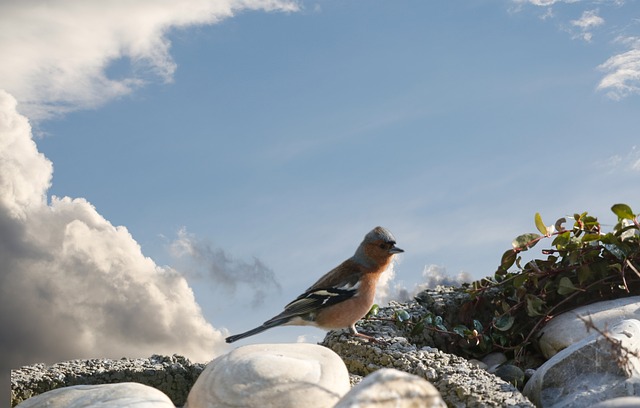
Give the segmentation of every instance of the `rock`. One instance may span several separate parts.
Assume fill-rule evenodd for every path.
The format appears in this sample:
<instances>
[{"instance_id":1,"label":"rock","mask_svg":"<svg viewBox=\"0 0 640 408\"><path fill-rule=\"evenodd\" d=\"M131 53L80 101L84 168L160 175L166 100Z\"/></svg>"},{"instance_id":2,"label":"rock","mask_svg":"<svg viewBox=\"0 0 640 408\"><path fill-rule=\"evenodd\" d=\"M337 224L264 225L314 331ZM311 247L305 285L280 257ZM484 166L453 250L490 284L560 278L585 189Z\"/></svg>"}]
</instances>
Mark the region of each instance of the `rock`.
<instances>
[{"instance_id":1,"label":"rock","mask_svg":"<svg viewBox=\"0 0 640 408\"><path fill-rule=\"evenodd\" d=\"M493 352L486 355L481 361L488 367L487 370L492 373L496 371L497 367L506 362L507 358L505 354L500 352Z\"/></svg>"},{"instance_id":2,"label":"rock","mask_svg":"<svg viewBox=\"0 0 640 408\"><path fill-rule=\"evenodd\" d=\"M334 408L410 408L447 408L436 388L427 381L417 376L393 369L381 369L369 375L342 398Z\"/></svg>"},{"instance_id":3,"label":"rock","mask_svg":"<svg viewBox=\"0 0 640 408\"><path fill-rule=\"evenodd\" d=\"M631 297L622 298L599 302L577 308L571 311L563 313L555 317L542 328L538 344L543 355L548 359L561 350L589 336L590 334L585 324L578 316L592 319L593 323L598 329L602 330L626 319L640 319L640 295Z\"/></svg>"},{"instance_id":4,"label":"rock","mask_svg":"<svg viewBox=\"0 0 640 408\"><path fill-rule=\"evenodd\" d=\"M488 366L483 362L476 359L470 359L469 358L468 363L476 367L481 369L486 370L488 369Z\"/></svg>"},{"instance_id":5,"label":"rock","mask_svg":"<svg viewBox=\"0 0 640 408\"><path fill-rule=\"evenodd\" d=\"M154 355L147 359L123 359L119 360L105 359L74 360L47 366L43 364L36 364L11 371L11 404L15 405L31 397L57 388L78 385L89 385L131 382L135 382L151 386L160 390L170 397L175 405L180 406L185 402L190 388L195 382L205 365L200 363L192 363L187 359L179 355L167 356Z\"/></svg>"},{"instance_id":6,"label":"rock","mask_svg":"<svg viewBox=\"0 0 640 408\"><path fill-rule=\"evenodd\" d=\"M525 375L523 370L514 365L506 364L498 367L495 371L495 375L507 382L512 384L517 387L522 387L524 384Z\"/></svg>"},{"instance_id":7,"label":"rock","mask_svg":"<svg viewBox=\"0 0 640 408\"><path fill-rule=\"evenodd\" d=\"M386 333L382 343L371 343L338 331L330 332L322 342L341 356L350 373L364 376L383 368L394 368L426 379L437 388L448 407L486 407L490 406L533 407L532 403L528 400L512 385L468 363L464 358L449 354L435 348L425 347L419 349L402 337L390 337L394 326L381 320L371 333Z\"/></svg>"},{"instance_id":8,"label":"rock","mask_svg":"<svg viewBox=\"0 0 640 408\"><path fill-rule=\"evenodd\" d=\"M363 377L361 376L350 373L349 372L350 387L352 388L363 380Z\"/></svg>"},{"instance_id":9,"label":"rock","mask_svg":"<svg viewBox=\"0 0 640 408\"><path fill-rule=\"evenodd\" d=\"M332 407L350 389L349 374L340 357L327 348L313 344L295 343L293 344L259 344L240 347L220 357L209 363L194 385L187 399L187 408L224 407Z\"/></svg>"},{"instance_id":10,"label":"rock","mask_svg":"<svg viewBox=\"0 0 640 408\"><path fill-rule=\"evenodd\" d=\"M524 372L525 379L525 383L527 381L535 374L536 370L532 369L526 369Z\"/></svg>"},{"instance_id":11,"label":"rock","mask_svg":"<svg viewBox=\"0 0 640 408\"><path fill-rule=\"evenodd\" d=\"M16 408L82 408L98 406L102 408L116 408L128 406L134 406L138 408L175 408L169 397L157 389L137 383L126 383L95 385L82 385L65 387L50 391L31 398L19 404Z\"/></svg>"},{"instance_id":12,"label":"rock","mask_svg":"<svg viewBox=\"0 0 640 408\"><path fill-rule=\"evenodd\" d=\"M640 407L640 397L620 397L600 402L590 408L635 408Z\"/></svg>"},{"instance_id":13,"label":"rock","mask_svg":"<svg viewBox=\"0 0 640 408\"><path fill-rule=\"evenodd\" d=\"M566 408L591 406L599 402L621 396L640 395L640 358L631 354L640 352L640 320L625 320L612 327L608 332L609 340L598 333L594 333L581 341L562 350L540 367L525 386L524 393L539 407L561 406ZM612 345L618 340L619 346Z\"/></svg>"}]
</instances>

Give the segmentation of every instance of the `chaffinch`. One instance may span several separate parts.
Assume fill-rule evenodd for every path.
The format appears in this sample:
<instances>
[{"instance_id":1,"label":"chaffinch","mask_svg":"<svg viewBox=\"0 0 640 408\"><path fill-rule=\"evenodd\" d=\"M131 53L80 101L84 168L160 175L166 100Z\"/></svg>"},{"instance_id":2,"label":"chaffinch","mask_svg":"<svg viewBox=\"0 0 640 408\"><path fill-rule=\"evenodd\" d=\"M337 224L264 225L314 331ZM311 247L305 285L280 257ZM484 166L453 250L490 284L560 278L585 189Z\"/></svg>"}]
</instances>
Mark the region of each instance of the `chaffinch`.
<instances>
[{"instance_id":1,"label":"chaffinch","mask_svg":"<svg viewBox=\"0 0 640 408\"><path fill-rule=\"evenodd\" d=\"M282 325L309 325L326 329L335 329L348 328L352 334L372 340L372 337L356 332L355 323L367 314L373 304L377 282L380 276L387 268L395 255L405 251L395 246L396 242L392 234L384 228L376 227L366 235L353 256L324 275L301 295L285 307L283 312L266 321L262 325L243 333L227 337L226 342L231 343L243 338L257 334L270 328Z\"/></svg>"}]
</instances>

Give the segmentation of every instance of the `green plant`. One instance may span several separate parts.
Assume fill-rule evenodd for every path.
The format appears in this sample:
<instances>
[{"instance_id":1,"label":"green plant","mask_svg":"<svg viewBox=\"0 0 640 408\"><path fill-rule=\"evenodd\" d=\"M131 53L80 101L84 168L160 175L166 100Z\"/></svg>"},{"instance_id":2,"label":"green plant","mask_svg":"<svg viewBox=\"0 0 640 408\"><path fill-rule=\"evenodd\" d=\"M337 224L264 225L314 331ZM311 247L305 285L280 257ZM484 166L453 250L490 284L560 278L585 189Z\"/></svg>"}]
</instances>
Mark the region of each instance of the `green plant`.
<instances>
[{"instance_id":1,"label":"green plant","mask_svg":"<svg viewBox=\"0 0 640 408\"><path fill-rule=\"evenodd\" d=\"M467 289L469 299L462 305L459 322L454 322L452 330L446 328L441 317L429 314L411 320L412 334L427 329L450 335L462 354L481 355L495 349L513 353L516 360L522 359L530 348L534 337L545 323L557 314L585 304L640 293L640 226L637 215L626 204L616 204L611 208L619 220L611 232L604 233L598 219L586 213L574 214L572 227L564 227L568 220L561 218L553 225L546 225L538 213L533 217L538 232L519 235L512 243L512 247L503 254L498 268L494 275L472 283ZM543 240L551 240L551 248L542 250L543 258L531 260L523 264L522 253L531 249Z\"/></svg>"}]
</instances>

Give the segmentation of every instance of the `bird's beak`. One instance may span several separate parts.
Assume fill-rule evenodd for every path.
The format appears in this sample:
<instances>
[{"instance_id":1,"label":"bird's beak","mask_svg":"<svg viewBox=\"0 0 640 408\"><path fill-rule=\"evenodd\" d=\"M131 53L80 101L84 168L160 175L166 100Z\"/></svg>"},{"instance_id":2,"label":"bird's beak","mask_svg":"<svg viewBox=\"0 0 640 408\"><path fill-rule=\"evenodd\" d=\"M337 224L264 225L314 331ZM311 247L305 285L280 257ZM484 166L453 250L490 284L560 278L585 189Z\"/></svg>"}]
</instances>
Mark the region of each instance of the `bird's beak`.
<instances>
[{"instance_id":1,"label":"bird's beak","mask_svg":"<svg viewBox=\"0 0 640 408\"><path fill-rule=\"evenodd\" d=\"M395 254L404 252L404 250L399 248L394 245L394 246L390 248L388 252L391 254Z\"/></svg>"}]
</instances>

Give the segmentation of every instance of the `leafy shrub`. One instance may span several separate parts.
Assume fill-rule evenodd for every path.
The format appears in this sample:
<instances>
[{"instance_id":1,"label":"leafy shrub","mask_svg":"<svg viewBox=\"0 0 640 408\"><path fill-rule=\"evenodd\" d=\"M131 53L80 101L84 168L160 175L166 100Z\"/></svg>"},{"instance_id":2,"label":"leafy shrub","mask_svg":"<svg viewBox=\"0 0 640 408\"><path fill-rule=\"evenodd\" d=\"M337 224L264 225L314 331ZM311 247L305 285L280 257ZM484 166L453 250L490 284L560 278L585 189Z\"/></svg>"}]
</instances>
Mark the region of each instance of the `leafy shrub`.
<instances>
[{"instance_id":1,"label":"leafy shrub","mask_svg":"<svg viewBox=\"0 0 640 408\"><path fill-rule=\"evenodd\" d=\"M415 334L426 329L446 334L459 349L457 353L477 356L495 350L513 353L516 360L524 358L529 350L535 336L546 322L556 315L579 306L598 301L638 294L640 287L640 226L637 215L626 204L616 204L611 208L619 220L611 232L604 233L598 219L585 212L573 216L573 226L565 227L568 222L565 218L558 219L553 226L545 224L540 214L536 214L534 219L538 232L520 235L512 243L512 247L503 254L495 275L474 282L465 289L469 296L461 308L458 321L453 323L451 329L445 326L442 318L431 313L408 320L405 316L397 321L408 323L412 328L411 333ZM543 259L534 259L523 264L521 254L545 240L551 240L551 248L542 250Z\"/></svg>"}]
</instances>

